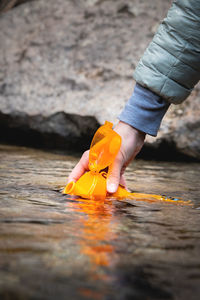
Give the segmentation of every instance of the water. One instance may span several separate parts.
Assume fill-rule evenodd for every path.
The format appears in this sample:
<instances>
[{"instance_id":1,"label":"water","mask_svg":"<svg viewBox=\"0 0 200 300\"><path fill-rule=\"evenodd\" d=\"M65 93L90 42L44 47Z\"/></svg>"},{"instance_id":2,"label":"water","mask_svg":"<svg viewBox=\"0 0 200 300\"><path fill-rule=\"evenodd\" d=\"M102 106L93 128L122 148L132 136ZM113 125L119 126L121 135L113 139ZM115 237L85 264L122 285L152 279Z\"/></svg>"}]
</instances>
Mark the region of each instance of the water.
<instances>
[{"instance_id":1,"label":"water","mask_svg":"<svg viewBox=\"0 0 200 300\"><path fill-rule=\"evenodd\" d=\"M180 197L184 200L192 200L192 206L157 202L155 203L127 199L119 201L115 200L97 201L69 198L60 192L66 183L66 178L70 171L77 161L77 158L24 148L1 145L0 150L0 292L0 299L77 299L118 300L125 299L130 300L182 299L200 299L200 211L199 178L200 164L135 161L127 171L128 185L130 189L139 192L163 194L174 197Z\"/></svg>"}]
</instances>

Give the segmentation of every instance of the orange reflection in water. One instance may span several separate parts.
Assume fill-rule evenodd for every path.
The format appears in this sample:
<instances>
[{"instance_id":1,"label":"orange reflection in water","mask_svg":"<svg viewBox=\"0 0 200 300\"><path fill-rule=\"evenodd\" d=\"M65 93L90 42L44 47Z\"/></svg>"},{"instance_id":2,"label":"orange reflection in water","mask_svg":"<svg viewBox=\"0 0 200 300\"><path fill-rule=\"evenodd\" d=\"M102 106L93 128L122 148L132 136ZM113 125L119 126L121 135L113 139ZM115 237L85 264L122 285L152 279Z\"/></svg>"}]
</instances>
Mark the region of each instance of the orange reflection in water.
<instances>
[{"instance_id":1,"label":"orange reflection in water","mask_svg":"<svg viewBox=\"0 0 200 300\"><path fill-rule=\"evenodd\" d=\"M70 197L69 199L74 201L68 202L67 205L71 207L74 211L82 213L81 220L83 226L80 226L79 234L81 235L79 238L80 252L88 257L91 264L90 277L93 281L98 282L108 282L110 279L104 267L109 267L113 263L114 257L114 248L111 243L115 237L114 229L116 225L113 221L112 215L113 213L113 207L112 202L108 199L100 199L96 200ZM82 297L92 299L100 300L104 298L106 292L106 288L102 289L97 288L95 284L94 287L80 287L79 292ZM79 219L80 222L80 216Z\"/></svg>"},{"instance_id":2,"label":"orange reflection in water","mask_svg":"<svg viewBox=\"0 0 200 300\"><path fill-rule=\"evenodd\" d=\"M113 245L113 241L115 238L116 224L113 220L113 208L112 199L86 199L70 197L71 202L68 202L68 206L71 206L74 210L82 213L81 220L83 226L80 226L79 234L82 234L79 238L80 250L81 253L88 257L91 264L90 275L92 279L97 282L101 282L110 281L110 278L102 267L110 267L115 261L115 249ZM103 290L98 288L94 285L93 287L80 287L79 292L84 298L102 300L107 292L105 286ZM135 194L133 199L140 201L154 202L160 200L167 199L160 199L162 196L143 194ZM174 201L169 199L170 201Z\"/></svg>"},{"instance_id":3,"label":"orange reflection in water","mask_svg":"<svg viewBox=\"0 0 200 300\"><path fill-rule=\"evenodd\" d=\"M110 263L110 256L113 260L114 249L111 243L115 236L113 228L114 223L111 223L113 207L112 204L112 198L102 199L87 199L70 197L71 200L75 200L69 204L72 207L77 211L77 210L83 213L82 220L83 226L79 229L82 234L80 239L81 253L88 256L93 267L94 268L98 266L108 266ZM165 202L165 203L169 202L175 204L182 204L191 205L190 201L183 201L178 199L174 200L163 196L157 195L146 194L138 193L132 193L130 198L139 201L143 201L152 203L158 201Z\"/></svg>"},{"instance_id":4,"label":"orange reflection in water","mask_svg":"<svg viewBox=\"0 0 200 300\"><path fill-rule=\"evenodd\" d=\"M110 243L114 236L112 229L111 223L112 211L112 202L108 200L104 200L80 199L81 198L75 200L72 204L78 207L79 211L84 213L82 220L83 224L82 231L82 239L80 240L81 250L82 253L88 256L93 266L109 266L109 257L114 251L113 247Z\"/></svg>"}]
</instances>

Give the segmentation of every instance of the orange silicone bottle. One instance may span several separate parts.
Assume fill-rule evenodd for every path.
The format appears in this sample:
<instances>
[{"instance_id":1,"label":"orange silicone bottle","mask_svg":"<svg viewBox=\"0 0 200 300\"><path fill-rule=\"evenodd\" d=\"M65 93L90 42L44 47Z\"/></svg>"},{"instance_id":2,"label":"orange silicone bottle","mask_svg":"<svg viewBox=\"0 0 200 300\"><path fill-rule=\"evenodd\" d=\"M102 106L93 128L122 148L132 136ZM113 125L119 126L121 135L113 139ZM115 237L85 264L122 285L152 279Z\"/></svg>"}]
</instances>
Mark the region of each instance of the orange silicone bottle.
<instances>
[{"instance_id":1,"label":"orange silicone bottle","mask_svg":"<svg viewBox=\"0 0 200 300\"><path fill-rule=\"evenodd\" d=\"M89 153L89 171L82 175L80 179L76 182L70 182L64 189L63 193L68 194L80 196L87 198L105 198L107 193L106 190L106 174L103 170L111 165L115 158L120 148L121 144L121 138L112 128L113 124L107 121L100 127L95 134L92 140Z\"/></svg>"},{"instance_id":2,"label":"orange silicone bottle","mask_svg":"<svg viewBox=\"0 0 200 300\"><path fill-rule=\"evenodd\" d=\"M95 134L92 140L89 153L89 169L92 171L99 172L107 167L112 164L120 148L121 144L121 137L113 130L112 129L113 124L107 121L106 121L104 125L99 128Z\"/></svg>"}]
</instances>

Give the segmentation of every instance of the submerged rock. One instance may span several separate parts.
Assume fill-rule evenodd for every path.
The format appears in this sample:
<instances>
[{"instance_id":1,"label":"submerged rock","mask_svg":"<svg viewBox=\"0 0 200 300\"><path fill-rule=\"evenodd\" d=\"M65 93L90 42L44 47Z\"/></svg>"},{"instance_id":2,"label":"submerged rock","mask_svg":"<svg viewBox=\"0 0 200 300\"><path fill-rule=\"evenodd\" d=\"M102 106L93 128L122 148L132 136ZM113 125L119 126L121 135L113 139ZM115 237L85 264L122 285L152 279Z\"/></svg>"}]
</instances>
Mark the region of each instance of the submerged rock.
<instances>
[{"instance_id":1,"label":"submerged rock","mask_svg":"<svg viewBox=\"0 0 200 300\"><path fill-rule=\"evenodd\" d=\"M132 77L133 70L152 36L152 30L165 15L171 1L161 1L157 0L152 3L147 1L133 1L110 0L82 1L62 0L54 1L39 0L23 4L6 13L1 15L0 22L0 49L0 101L1 125L4 129L1 139L9 141L22 139L26 144L26 141L39 138L39 145L47 145L66 148L68 144L72 148L81 143L85 146L89 143L84 144L85 139L89 141L98 124L102 124L106 119L115 122L118 115L131 94L134 83ZM158 138L147 137L147 144L151 149L158 149L163 151L172 145L176 151L193 157L200 158L200 151L199 112L200 108L199 97L199 88L197 87L189 99L179 106L172 106L164 120ZM165 147L161 147L164 143Z\"/></svg>"}]
</instances>

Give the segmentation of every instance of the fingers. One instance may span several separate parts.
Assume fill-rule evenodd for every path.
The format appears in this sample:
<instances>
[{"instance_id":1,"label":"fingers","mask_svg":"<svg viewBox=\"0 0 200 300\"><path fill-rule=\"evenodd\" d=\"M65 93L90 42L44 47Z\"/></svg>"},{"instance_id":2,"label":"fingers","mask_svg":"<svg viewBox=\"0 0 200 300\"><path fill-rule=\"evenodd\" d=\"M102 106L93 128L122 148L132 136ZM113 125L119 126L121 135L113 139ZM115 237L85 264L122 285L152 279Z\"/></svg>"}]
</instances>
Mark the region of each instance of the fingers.
<instances>
[{"instance_id":1,"label":"fingers","mask_svg":"<svg viewBox=\"0 0 200 300\"><path fill-rule=\"evenodd\" d=\"M113 163L109 168L107 179L107 191L110 193L115 193L117 191L119 184L121 176L121 171L123 164L123 160L118 157L117 157Z\"/></svg>"},{"instance_id":2,"label":"fingers","mask_svg":"<svg viewBox=\"0 0 200 300\"><path fill-rule=\"evenodd\" d=\"M68 183L72 181L76 182L85 172L89 170L88 168L89 158L89 150L87 151L85 151L82 156L80 160L74 168L70 174L68 178Z\"/></svg>"},{"instance_id":3,"label":"fingers","mask_svg":"<svg viewBox=\"0 0 200 300\"><path fill-rule=\"evenodd\" d=\"M125 178L123 174L122 174L120 178L120 180L119 184L127 189L127 186Z\"/></svg>"}]
</instances>

